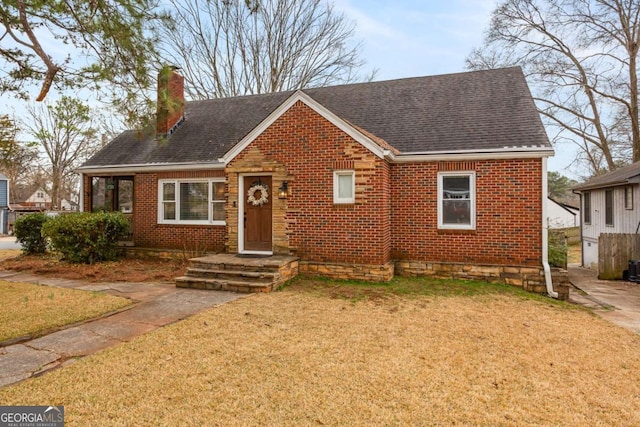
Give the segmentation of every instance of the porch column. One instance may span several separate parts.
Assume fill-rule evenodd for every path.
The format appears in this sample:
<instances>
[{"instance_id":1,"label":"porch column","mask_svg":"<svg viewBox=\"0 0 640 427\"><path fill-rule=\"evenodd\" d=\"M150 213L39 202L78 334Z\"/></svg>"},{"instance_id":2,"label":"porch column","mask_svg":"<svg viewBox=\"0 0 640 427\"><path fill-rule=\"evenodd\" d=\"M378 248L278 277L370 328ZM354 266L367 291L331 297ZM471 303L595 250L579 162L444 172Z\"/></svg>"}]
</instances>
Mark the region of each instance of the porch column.
<instances>
[{"instance_id":1,"label":"porch column","mask_svg":"<svg viewBox=\"0 0 640 427\"><path fill-rule=\"evenodd\" d=\"M84 174L80 172L80 190L79 199L78 203L80 212L84 212Z\"/></svg>"}]
</instances>

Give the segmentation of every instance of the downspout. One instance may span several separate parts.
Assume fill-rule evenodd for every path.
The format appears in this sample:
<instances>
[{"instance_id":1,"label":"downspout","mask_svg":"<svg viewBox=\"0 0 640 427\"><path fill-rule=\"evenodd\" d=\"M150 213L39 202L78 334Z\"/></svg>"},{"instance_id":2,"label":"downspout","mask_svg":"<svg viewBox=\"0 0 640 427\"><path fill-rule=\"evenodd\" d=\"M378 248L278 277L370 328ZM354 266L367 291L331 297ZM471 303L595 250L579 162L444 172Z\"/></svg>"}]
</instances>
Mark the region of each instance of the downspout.
<instances>
[{"instance_id":1,"label":"downspout","mask_svg":"<svg viewBox=\"0 0 640 427\"><path fill-rule=\"evenodd\" d=\"M549 296L558 299L558 293L553 290L553 286L550 267L548 261L548 224L547 201L548 187L547 164L547 157L543 157L542 160L542 262L544 273L546 289Z\"/></svg>"},{"instance_id":2,"label":"downspout","mask_svg":"<svg viewBox=\"0 0 640 427\"><path fill-rule=\"evenodd\" d=\"M583 238L584 234L583 225L584 210L583 197L583 192L581 191L577 192L572 190L572 193L579 195L579 211L580 235L581 257L581 266L584 267L584 247Z\"/></svg>"}]
</instances>

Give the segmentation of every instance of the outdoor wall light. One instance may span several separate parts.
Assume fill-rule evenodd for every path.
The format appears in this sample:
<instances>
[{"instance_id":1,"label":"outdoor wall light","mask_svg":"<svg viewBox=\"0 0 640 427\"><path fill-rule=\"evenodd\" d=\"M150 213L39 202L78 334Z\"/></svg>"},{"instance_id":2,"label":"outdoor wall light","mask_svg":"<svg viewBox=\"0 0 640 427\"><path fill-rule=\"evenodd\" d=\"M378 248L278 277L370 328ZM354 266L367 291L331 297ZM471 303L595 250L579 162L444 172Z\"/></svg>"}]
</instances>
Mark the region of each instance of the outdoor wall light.
<instances>
[{"instance_id":1,"label":"outdoor wall light","mask_svg":"<svg viewBox=\"0 0 640 427\"><path fill-rule=\"evenodd\" d=\"M287 181L283 181L281 185L278 189L278 196L280 199L284 199L287 198L288 194L288 183Z\"/></svg>"}]
</instances>

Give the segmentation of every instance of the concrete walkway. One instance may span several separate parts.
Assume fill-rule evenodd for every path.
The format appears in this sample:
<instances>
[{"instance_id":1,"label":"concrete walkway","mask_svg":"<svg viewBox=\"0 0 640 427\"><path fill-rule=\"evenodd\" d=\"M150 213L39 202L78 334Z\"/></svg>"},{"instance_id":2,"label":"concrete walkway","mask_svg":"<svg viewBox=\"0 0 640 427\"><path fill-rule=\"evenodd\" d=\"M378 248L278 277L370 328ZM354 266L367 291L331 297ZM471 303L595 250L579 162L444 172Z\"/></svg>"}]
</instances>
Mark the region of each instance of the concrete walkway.
<instances>
[{"instance_id":1,"label":"concrete walkway","mask_svg":"<svg viewBox=\"0 0 640 427\"><path fill-rule=\"evenodd\" d=\"M79 281L40 277L28 274L0 271L0 280L33 283L92 291L102 291L109 294L129 298L136 303L130 308L116 314L63 329L38 338L0 347L0 387L2 387L74 362L77 358L91 354L108 347L121 343L158 328L185 318L211 307L246 296L247 295L223 291L206 291L176 288L173 283L130 283L126 282L106 283L90 283Z\"/></svg>"},{"instance_id":2,"label":"concrete walkway","mask_svg":"<svg viewBox=\"0 0 640 427\"><path fill-rule=\"evenodd\" d=\"M597 271L577 266L569 266L569 280L578 289L571 289L570 300L591 308L602 318L636 333L640 334L640 284L623 281L599 280L597 276Z\"/></svg>"},{"instance_id":3,"label":"concrete walkway","mask_svg":"<svg viewBox=\"0 0 640 427\"><path fill-rule=\"evenodd\" d=\"M21 249L21 245L17 242L15 237L13 236L0 235L0 249L17 249L17 250Z\"/></svg>"}]
</instances>

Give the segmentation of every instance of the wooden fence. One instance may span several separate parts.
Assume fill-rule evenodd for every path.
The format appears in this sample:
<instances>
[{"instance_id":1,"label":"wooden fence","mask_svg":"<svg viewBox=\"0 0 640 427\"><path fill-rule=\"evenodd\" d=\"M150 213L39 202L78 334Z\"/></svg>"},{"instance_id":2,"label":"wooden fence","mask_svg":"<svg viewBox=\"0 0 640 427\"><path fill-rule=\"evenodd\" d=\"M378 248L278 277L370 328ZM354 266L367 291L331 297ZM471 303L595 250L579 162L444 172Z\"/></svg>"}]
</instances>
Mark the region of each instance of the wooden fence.
<instances>
[{"instance_id":1,"label":"wooden fence","mask_svg":"<svg viewBox=\"0 0 640 427\"><path fill-rule=\"evenodd\" d=\"M636 260L640 259L640 234L625 234L603 233L599 236L598 247L598 278L603 280L622 279L624 270L628 270L629 264L629 260Z\"/></svg>"}]
</instances>

